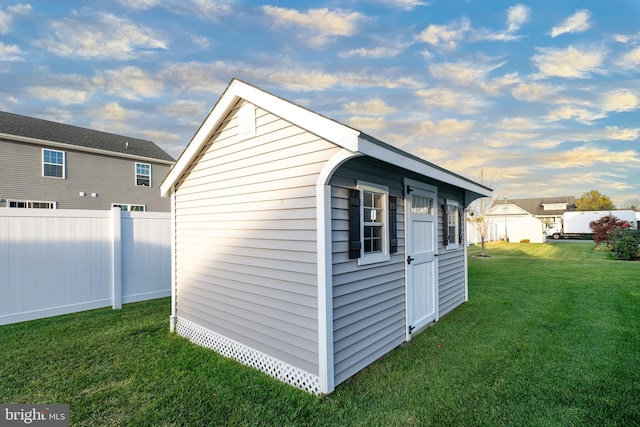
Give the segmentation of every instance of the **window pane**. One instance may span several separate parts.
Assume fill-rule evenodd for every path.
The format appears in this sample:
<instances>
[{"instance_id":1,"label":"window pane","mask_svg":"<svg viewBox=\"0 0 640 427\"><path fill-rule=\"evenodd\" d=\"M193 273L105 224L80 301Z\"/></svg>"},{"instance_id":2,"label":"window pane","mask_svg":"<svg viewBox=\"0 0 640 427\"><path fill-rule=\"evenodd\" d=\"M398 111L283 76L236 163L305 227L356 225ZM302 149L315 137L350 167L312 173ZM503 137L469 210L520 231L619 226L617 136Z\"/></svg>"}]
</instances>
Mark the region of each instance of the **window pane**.
<instances>
[{"instance_id":1,"label":"window pane","mask_svg":"<svg viewBox=\"0 0 640 427\"><path fill-rule=\"evenodd\" d=\"M381 194L379 194L373 193L373 207L379 209L383 208L382 201L383 203L383 198Z\"/></svg>"},{"instance_id":2,"label":"window pane","mask_svg":"<svg viewBox=\"0 0 640 427\"><path fill-rule=\"evenodd\" d=\"M53 177L63 177L62 173L64 167L51 164L44 164L44 176Z\"/></svg>"},{"instance_id":3,"label":"window pane","mask_svg":"<svg viewBox=\"0 0 640 427\"><path fill-rule=\"evenodd\" d=\"M382 252L382 248L383 240L382 238L383 228L382 226L364 226L364 253Z\"/></svg>"},{"instance_id":4,"label":"window pane","mask_svg":"<svg viewBox=\"0 0 640 427\"><path fill-rule=\"evenodd\" d=\"M433 200L432 198L414 195L413 198L412 209L412 213L418 214L429 215L433 215Z\"/></svg>"}]
</instances>

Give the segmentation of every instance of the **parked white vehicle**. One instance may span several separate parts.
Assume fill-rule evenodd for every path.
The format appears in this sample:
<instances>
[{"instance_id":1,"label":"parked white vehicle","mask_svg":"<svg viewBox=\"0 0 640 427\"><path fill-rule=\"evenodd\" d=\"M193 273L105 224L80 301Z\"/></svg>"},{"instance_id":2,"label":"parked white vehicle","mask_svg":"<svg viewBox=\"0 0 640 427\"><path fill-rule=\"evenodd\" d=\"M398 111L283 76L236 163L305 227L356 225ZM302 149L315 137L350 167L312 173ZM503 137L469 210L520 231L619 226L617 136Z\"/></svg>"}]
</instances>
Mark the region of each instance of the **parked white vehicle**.
<instances>
[{"instance_id":1,"label":"parked white vehicle","mask_svg":"<svg viewBox=\"0 0 640 427\"><path fill-rule=\"evenodd\" d=\"M548 224L546 232L547 237L553 237L553 239L566 238L581 238L588 237L594 233L589 226L590 222L596 221L605 216L612 215L630 224L632 228L636 228L636 212L632 210L609 210L607 211L584 211L564 212L562 219L562 223L553 222Z\"/></svg>"}]
</instances>

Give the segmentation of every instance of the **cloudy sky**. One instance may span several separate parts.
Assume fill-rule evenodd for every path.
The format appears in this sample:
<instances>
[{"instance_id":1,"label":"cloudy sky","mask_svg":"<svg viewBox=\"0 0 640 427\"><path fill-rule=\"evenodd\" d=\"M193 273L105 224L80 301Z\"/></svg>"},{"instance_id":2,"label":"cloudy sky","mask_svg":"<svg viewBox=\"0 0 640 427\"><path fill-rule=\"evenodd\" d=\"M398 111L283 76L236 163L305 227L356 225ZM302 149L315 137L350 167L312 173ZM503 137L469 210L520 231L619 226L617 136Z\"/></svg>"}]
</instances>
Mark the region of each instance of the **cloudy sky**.
<instances>
[{"instance_id":1,"label":"cloudy sky","mask_svg":"<svg viewBox=\"0 0 640 427\"><path fill-rule=\"evenodd\" d=\"M579 196L593 188L610 197L619 208L630 199L640 199L640 2L636 0L587 1L401 0L254 1L244 0L212 1L202 0L0 1L0 110L152 140L177 158L232 78L236 77L337 120L467 177L477 178L482 170L500 198Z\"/></svg>"}]
</instances>

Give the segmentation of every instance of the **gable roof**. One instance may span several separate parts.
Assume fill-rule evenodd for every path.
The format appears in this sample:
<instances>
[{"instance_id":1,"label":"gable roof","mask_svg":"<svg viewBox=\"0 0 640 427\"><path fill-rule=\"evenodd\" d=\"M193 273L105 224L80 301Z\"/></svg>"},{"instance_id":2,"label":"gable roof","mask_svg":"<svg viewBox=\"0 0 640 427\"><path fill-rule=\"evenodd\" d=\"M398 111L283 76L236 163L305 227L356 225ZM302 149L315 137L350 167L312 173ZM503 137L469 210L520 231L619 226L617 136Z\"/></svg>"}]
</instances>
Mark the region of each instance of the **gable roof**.
<instances>
[{"instance_id":1,"label":"gable roof","mask_svg":"<svg viewBox=\"0 0 640 427\"><path fill-rule=\"evenodd\" d=\"M535 216L552 216L561 215L567 211L575 211L575 196L562 196L560 197L529 198L521 199L508 199L507 202L514 204L531 214ZM558 204L560 203L566 203L567 209L544 210L544 204ZM493 206L504 203L501 200L495 200Z\"/></svg>"},{"instance_id":2,"label":"gable roof","mask_svg":"<svg viewBox=\"0 0 640 427\"><path fill-rule=\"evenodd\" d=\"M233 79L193 137L161 185L161 194L166 197L172 189L222 122L239 99L243 99L289 122L345 149L356 155L366 155L403 168L465 189L470 195L471 199L490 196L493 191L489 188L445 169L379 140L358 130L305 108L237 79Z\"/></svg>"},{"instance_id":3,"label":"gable roof","mask_svg":"<svg viewBox=\"0 0 640 427\"><path fill-rule=\"evenodd\" d=\"M147 159L169 164L175 161L171 156L151 141L103 132L61 123L0 111L0 139L60 147L74 148L84 151L89 151L134 158Z\"/></svg>"}]
</instances>

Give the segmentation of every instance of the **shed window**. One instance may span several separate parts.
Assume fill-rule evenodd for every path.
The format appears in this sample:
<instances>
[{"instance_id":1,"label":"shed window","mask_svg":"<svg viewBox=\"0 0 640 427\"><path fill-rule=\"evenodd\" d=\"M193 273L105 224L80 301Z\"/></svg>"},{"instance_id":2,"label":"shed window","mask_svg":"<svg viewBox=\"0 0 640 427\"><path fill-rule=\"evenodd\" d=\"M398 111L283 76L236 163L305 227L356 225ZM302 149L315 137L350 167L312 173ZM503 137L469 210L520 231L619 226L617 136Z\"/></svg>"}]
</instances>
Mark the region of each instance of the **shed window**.
<instances>
[{"instance_id":1,"label":"shed window","mask_svg":"<svg viewBox=\"0 0 640 427\"><path fill-rule=\"evenodd\" d=\"M44 149L42 151L42 173L44 177L48 177L65 178L65 152L56 150Z\"/></svg>"},{"instance_id":2,"label":"shed window","mask_svg":"<svg viewBox=\"0 0 640 427\"><path fill-rule=\"evenodd\" d=\"M135 163L136 177L136 186L141 186L150 187L151 181L151 165L143 163Z\"/></svg>"},{"instance_id":3,"label":"shed window","mask_svg":"<svg viewBox=\"0 0 640 427\"><path fill-rule=\"evenodd\" d=\"M446 219L444 223L446 224L445 233L445 243L446 249L455 249L459 247L461 236L461 224L460 215L461 211L458 202L452 201L446 201L444 206Z\"/></svg>"},{"instance_id":4,"label":"shed window","mask_svg":"<svg viewBox=\"0 0 640 427\"><path fill-rule=\"evenodd\" d=\"M386 261L390 259L389 240L388 236L389 216L389 192L388 187L359 181L358 186L361 201L360 206L361 256L358 261L360 265Z\"/></svg>"}]
</instances>

